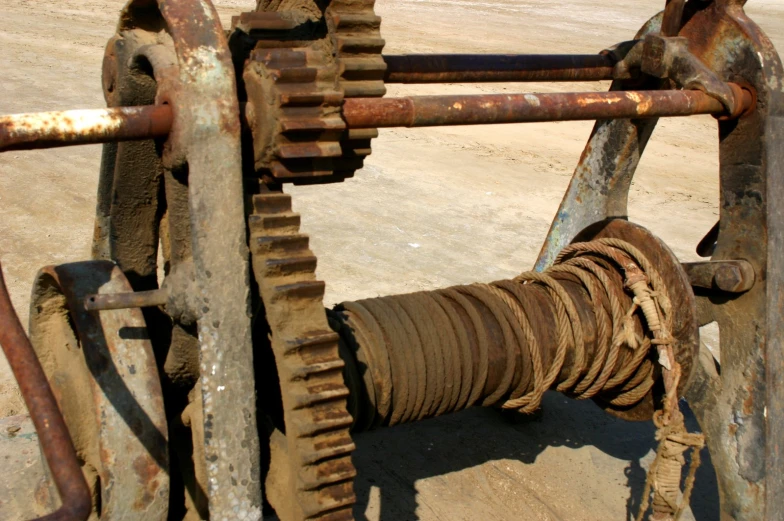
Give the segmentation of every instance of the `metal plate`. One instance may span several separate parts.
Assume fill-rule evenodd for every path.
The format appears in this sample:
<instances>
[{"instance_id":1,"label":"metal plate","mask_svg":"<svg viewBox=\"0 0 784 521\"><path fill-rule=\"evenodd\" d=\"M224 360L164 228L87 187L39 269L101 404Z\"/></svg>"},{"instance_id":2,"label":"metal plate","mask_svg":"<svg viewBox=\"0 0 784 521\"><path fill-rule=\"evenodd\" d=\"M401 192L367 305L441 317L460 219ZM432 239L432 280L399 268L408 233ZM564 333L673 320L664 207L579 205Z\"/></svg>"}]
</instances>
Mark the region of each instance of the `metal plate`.
<instances>
[{"instance_id":1,"label":"metal plate","mask_svg":"<svg viewBox=\"0 0 784 521\"><path fill-rule=\"evenodd\" d=\"M46 267L37 274L31 299L30 338L48 378L71 435L86 478L93 492L95 513L103 520L165 520L168 512L169 492L167 426L157 367L141 310L133 309L87 312L83 304L86 295L127 292L133 290L121 270L110 262L94 261Z\"/></svg>"}]
</instances>

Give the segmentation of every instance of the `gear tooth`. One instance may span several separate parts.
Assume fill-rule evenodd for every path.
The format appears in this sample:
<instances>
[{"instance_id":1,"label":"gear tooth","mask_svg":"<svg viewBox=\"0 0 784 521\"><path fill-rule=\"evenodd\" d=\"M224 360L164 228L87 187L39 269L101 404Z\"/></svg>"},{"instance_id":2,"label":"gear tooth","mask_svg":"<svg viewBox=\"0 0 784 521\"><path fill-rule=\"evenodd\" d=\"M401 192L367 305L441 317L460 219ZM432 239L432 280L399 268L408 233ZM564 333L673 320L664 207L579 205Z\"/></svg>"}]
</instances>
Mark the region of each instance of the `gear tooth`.
<instances>
[{"instance_id":1,"label":"gear tooth","mask_svg":"<svg viewBox=\"0 0 784 521\"><path fill-rule=\"evenodd\" d=\"M383 81L352 81L350 82L344 82L344 93L347 98L364 97L383 97L386 93L386 88Z\"/></svg>"},{"instance_id":2,"label":"gear tooth","mask_svg":"<svg viewBox=\"0 0 784 521\"><path fill-rule=\"evenodd\" d=\"M290 257L275 259L266 259L266 276L285 276L297 274L306 274L311 273L316 270L317 261L316 257L312 255L306 255L299 257Z\"/></svg>"},{"instance_id":3,"label":"gear tooth","mask_svg":"<svg viewBox=\"0 0 784 521\"><path fill-rule=\"evenodd\" d=\"M270 215L251 215L249 219L249 226L254 233L262 233L266 235L277 235L297 233L300 227L301 221L299 214L289 213Z\"/></svg>"},{"instance_id":4,"label":"gear tooth","mask_svg":"<svg viewBox=\"0 0 784 521\"><path fill-rule=\"evenodd\" d=\"M343 417L337 418L322 419L316 423L307 427L298 429L297 438L313 438L319 435L341 429L348 430L353 423L353 418L346 412Z\"/></svg>"},{"instance_id":5,"label":"gear tooth","mask_svg":"<svg viewBox=\"0 0 784 521\"><path fill-rule=\"evenodd\" d=\"M342 53L359 54L380 54L386 43L384 39L379 37L371 37L347 35L337 37L337 50Z\"/></svg>"},{"instance_id":6,"label":"gear tooth","mask_svg":"<svg viewBox=\"0 0 784 521\"><path fill-rule=\"evenodd\" d=\"M297 159L293 160L288 160L284 162L276 162L271 165L271 173L276 179L283 180L300 180L304 178L321 178L334 175L332 169L322 169L311 160L302 160Z\"/></svg>"},{"instance_id":7,"label":"gear tooth","mask_svg":"<svg viewBox=\"0 0 784 521\"><path fill-rule=\"evenodd\" d=\"M363 149L362 144L357 144L352 147L351 152L352 155L360 157L365 157L371 155L372 151L371 147L367 144Z\"/></svg>"},{"instance_id":8,"label":"gear tooth","mask_svg":"<svg viewBox=\"0 0 784 521\"><path fill-rule=\"evenodd\" d=\"M312 377L343 370L345 364L342 359L324 362L311 364L299 367L293 370L292 374L292 378L296 380L306 380Z\"/></svg>"},{"instance_id":9,"label":"gear tooth","mask_svg":"<svg viewBox=\"0 0 784 521\"><path fill-rule=\"evenodd\" d=\"M304 51L287 48L258 48L252 52L252 59L269 67L274 69L287 68L304 68L307 64L307 55Z\"/></svg>"},{"instance_id":10,"label":"gear tooth","mask_svg":"<svg viewBox=\"0 0 784 521\"><path fill-rule=\"evenodd\" d=\"M332 90L320 91L299 87L292 85L290 86L281 86L280 100L282 106L318 106L323 104L333 106L339 105L343 99L343 92Z\"/></svg>"},{"instance_id":11,"label":"gear tooth","mask_svg":"<svg viewBox=\"0 0 784 521\"><path fill-rule=\"evenodd\" d=\"M295 83L299 84L304 83L312 83L317 79L318 73L318 69L310 67L297 67L295 68L285 68L276 70L274 74L277 83Z\"/></svg>"},{"instance_id":12,"label":"gear tooth","mask_svg":"<svg viewBox=\"0 0 784 521\"><path fill-rule=\"evenodd\" d=\"M255 212L262 214L279 214L291 212L291 196L287 194L277 193L269 193L267 194L258 194L253 196L252 200Z\"/></svg>"},{"instance_id":13,"label":"gear tooth","mask_svg":"<svg viewBox=\"0 0 784 521\"><path fill-rule=\"evenodd\" d=\"M327 473L322 470L326 465L321 465L317 466L313 476L309 476L307 480L303 484L301 488L308 491L322 489L327 486L330 486L350 480L356 477L357 473L351 461L351 457L342 457L325 462L329 465Z\"/></svg>"},{"instance_id":14,"label":"gear tooth","mask_svg":"<svg viewBox=\"0 0 784 521\"><path fill-rule=\"evenodd\" d=\"M319 391L312 391L307 394L295 398L295 410L299 410L307 408L337 400L342 400L348 397L349 393L347 388L341 383L335 384L330 388L326 388ZM349 422L348 426L350 426L352 421L349 414Z\"/></svg>"},{"instance_id":15,"label":"gear tooth","mask_svg":"<svg viewBox=\"0 0 784 521\"><path fill-rule=\"evenodd\" d=\"M376 30L380 29L381 18L371 12L352 12L340 11L332 16L337 32L354 31L361 31ZM339 5L335 8L340 9Z\"/></svg>"},{"instance_id":16,"label":"gear tooth","mask_svg":"<svg viewBox=\"0 0 784 521\"><path fill-rule=\"evenodd\" d=\"M370 140L378 137L379 133L378 129L350 129L347 134L348 139L353 141L356 140Z\"/></svg>"},{"instance_id":17,"label":"gear tooth","mask_svg":"<svg viewBox=\"0 0 784 521\"><path fill-rule=\"evenodd\" d=\"M325 285L323 281L317 281L304 281L277 286L275 289L277 293L276 300L291 299L323 300Z\"/></svg>"},{"instance_id":18,"label":"gear tooth","mask_svg":"<svg viewBox=\"0 0 784 521\"><path fill-rule=\"evenodd\" d=\"M353 483L349 481L321 488L318 492L318 502L313 505L303 505L303 509L307 520L332 521L340 519L352 519L349 517L341 517L352 514L351 509L356 500L353 490Z\"/></svg>"},{"instance_id":19,"label":"gear tooth","mask_svg":"<svg viewBox=\"0 0 784 521\"><path fill-rule=\"evenodd\" d=\"M322 118L316 117L302 117L286 119L281 124L282 132L307 131L344 130L346 126L345 123L339 116Z\"/></svg>"},{"instance_id":20,"label":"gear tooth","mask_svg":"<svg viewBox=\"0 0 784 521\"><path fill-rule=\"evenodd\" d=\"M326 142L312 141L308 142L283 144L277 146L276 151L277 155L284 159L307 158L330 157L339 157L343 154L339 143L335 142Z\"/></svg>"},{"instance_id":21,"label":"gear tooth","mask_svg":"<svg viewBox=\"0 0 784 521\"><path fill-rule=\"evenodd\" d=\"M308 235L296 234L296 235L262 236L255 238L252 242L253 253L257 255L273 255L292 254L300 252L308 251L309 239Z\"/></svg>"},{"instance_id":22,"label":"gear tooth","mask_svg":"<svg viewBox=\"0 0 784 521\"><path fill-rule=\"evenodd\" d=\"M340 431L333 433L319 437L318 441L322 447L308 452L303 452L303 462L307 465L312 465L329 459L333 459L337 457L349 455L355 450L355 445L351 440L347 431Z\"/></svg>"},{"instance_id":23,"label":"gear tooth","mask_svg":"<svg viewBox=\"0 0 784 521\"><path fill-rule=\"evenodd\" d=\"M387 65L383 60L379 60L374 57L354 57L352 58L345 58L341 61L342 79L350 81L357 81L380 80L383 85L383 80Z\"/></svg>"}]
</instances>

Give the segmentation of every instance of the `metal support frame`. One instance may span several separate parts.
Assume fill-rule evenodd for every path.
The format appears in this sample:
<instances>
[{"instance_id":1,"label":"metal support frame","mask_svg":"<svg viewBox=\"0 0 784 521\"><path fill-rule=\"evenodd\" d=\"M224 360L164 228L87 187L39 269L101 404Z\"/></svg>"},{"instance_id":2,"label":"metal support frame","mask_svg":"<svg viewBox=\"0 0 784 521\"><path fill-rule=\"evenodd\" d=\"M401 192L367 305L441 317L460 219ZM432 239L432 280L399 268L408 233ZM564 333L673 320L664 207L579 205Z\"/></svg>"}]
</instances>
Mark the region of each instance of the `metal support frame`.
<instances>
[{"instance_id":1,"label":"metal support frame","mask_svg":"<svg viewBox=\"0 0 784 521\"><path fill-rule=\"evenodd\" d=\"M261 486L259 474L259 443L256 419L252 345L250 329L249 267L243 198L239 108L233 67L226 37L217 12L209 0L159 0L158 7L174 42L179 66L179 90L174 101L174 126L168 144L175 157L181 157L188 166L189 199L191 232L196 284L202 303L198 326L204 423L205 455L207 462L207 490L211 519L261 519Z\"/></svg>"},{"instance_id":2,"label":"metal support frame","mask_svg":"<svg viewBox=\"0 0 784 521\"><path fill-rule=\"evenodd\" d=\"M206 494L212 519L261 519L261 486L259 472L259 448L250 324L249 270L243 196L239 106L234 72L227 40L216 11L210 0L133 0L126 5L117 31L121 38L133 36L134 31L141 32L137 54L148 61L158 85L153 85L155 102L171 106L171 129L163 149L163 157L153 142L139 142L143 150L125 152L127 158L148 158L150 182L121 169L122 143L105 147L94 252L98 258L116 259L115 252L124 247L105 229L116 225L116 214L126 212L129 205L118 202L110 194L123 182L146 186L154 193L158 171L170 180L174 171L186 180L188 192L168 197L176 187L166 186L168 213L175 212L184 220L175 237L183 244L172 256L192 255L194 284L188 290L197 305L201 403L203 422L203 447L194 449L194 458L203 454L205 461L193 462L206 468ZM158 246L157 214L148 217L149 253L147 258L124 254L120 267L128 273L135 290L155 289L155 252ZM111 43L104 65L104 85L109 103L123 86L114 84L113 72L126 66L129 57L117 60L111 53L124 51ZM139 192L136 185L126 191Z\"/></svg>"},{"instance_id":3,"label":"metal support frame","mask_svg":"<svg viewBox=\"0 0 784 521\"><path fill-rule=\"evenodd\" d=\"M781 88L784 71L772 43L742 11L744 0L716 0L710 3L693 1L686 5L683 25L678 34L689 41L689 50L725 81L743 82L755 89L758 98L757 109L736 121L719 121L721 200L719 235L712 260L743 260L753 266L757 283L744 294L722 295L710 290L695 289L703 322L717 321L721 331L721 367L718 371L710 354L704 352L686 395L706 435L718 478L723 519L741 520L784 520L781 504L784 500L784 387L780 370L784 365L784 321L780 320L784 302L784 210L779 203L784 192L782 140L784 136L784 93ZM541 270L552 264L556 254L584 228L611 218L627 216L628 191L635 170L657 120L632 120L598 121L550 230L536 265ZM659 33L663 19L661 14L647 23L638 37ZM611 89L623 90L628 86L618 81Z\"/></svg>"}]
</instances>

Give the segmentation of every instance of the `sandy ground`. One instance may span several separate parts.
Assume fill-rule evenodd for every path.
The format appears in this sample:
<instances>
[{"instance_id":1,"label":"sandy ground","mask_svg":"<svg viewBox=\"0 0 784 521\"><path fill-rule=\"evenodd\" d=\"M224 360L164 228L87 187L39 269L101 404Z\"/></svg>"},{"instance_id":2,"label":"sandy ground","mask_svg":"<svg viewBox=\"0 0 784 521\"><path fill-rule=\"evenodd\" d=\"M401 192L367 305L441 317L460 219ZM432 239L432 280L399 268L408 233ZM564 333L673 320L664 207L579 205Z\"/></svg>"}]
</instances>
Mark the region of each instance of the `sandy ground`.
<instances>
[{"instance_id":1,"label":"sandy ground","mask_svg":"<svg viewBox=\"0 0 784 521\"><path fill-rule=\"evenodd\" d=\"M295 203L320 261L319 274L328 284L327 304L350 299L510 277L531 267L591 128L591 122L383 131L363 172L340 186L294 188ZM530 419L480 410L358 437L359 509L371 519L623 519L637 502L651 455L652 428L610 420L590 404L574 402L548 395L543 413ZM611 3L596 0L377 0L388 52L591 53L633 36L637 29L664 4L659 0ZM40 266L88 258L92 230L100 146L0 154L0 258L15 306L25 323L31 282ZM62 0L53 4L24 0L0 0L0 86L0 114L103 106L99 80L103 46L112 33L121 0ZM661 235L683 260L694 259L694 245L717 219L717 151L715 124L709 117L662 121L643 160L631 192L630 217ZM605 89L607 84L391 86L390 95L409 93L473 93ZM747 8L780 49L784 49L784 3L779 0L754 0ZM715 483L707 466L701 474L694 500L697 519L717 519ZM4 360L0 358L0 417L24 412ZM252 1L218 0L223 19L252 7ZM715 331L705 338L715 344Z\"/></svg>"}]
</instances>

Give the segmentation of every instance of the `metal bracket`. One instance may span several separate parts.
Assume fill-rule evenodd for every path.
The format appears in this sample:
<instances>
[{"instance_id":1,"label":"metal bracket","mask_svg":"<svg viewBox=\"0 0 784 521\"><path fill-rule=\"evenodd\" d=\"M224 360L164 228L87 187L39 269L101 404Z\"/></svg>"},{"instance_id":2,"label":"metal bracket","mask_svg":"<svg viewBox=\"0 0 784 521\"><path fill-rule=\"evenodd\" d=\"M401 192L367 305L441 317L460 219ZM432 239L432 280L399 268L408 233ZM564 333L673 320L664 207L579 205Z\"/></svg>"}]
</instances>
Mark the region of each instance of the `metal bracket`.
<instances>
[{"instance_id":1,"label":"metal bracket","mask_svg":"<svg viewBox=\"0 0 784 521\"><path fill-rule=\"evenodd\" d=\"M658 34L650 34L645 37L641 63L642 72L651 76L662 79L671 79L679 88L700 90L717 99L723 104L732 118L740 115L739 100L730 86L719 78L719 76L694 55L689 52L689 40L684 37L675 36L669 37Z\"/></svg>"}]
</instances>

